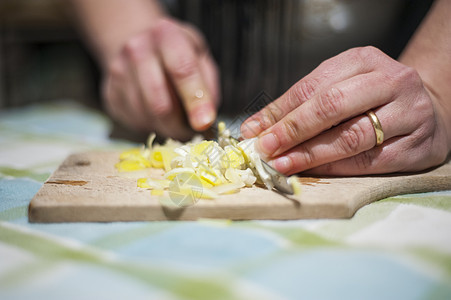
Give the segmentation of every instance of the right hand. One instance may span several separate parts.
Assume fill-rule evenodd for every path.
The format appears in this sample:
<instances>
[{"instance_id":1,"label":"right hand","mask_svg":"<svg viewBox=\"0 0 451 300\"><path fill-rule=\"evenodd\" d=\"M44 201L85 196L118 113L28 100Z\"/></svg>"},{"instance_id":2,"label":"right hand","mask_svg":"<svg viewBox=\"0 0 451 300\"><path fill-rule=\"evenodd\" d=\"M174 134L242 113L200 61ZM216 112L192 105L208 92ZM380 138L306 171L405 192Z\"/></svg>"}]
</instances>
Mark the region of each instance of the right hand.
<instances>
[{"instance_id":1,"label":"right hand","mask_svg":"<svg viewBox=\"0 0 451 300\"><path fill-rule=\"evenodd\" d=\"M122 50L108 61L104 76L102 91L107 110L113 117L131 129L143 131L153 131L160 135L180 139L188 139L193 133L192 129L200 131L208 129L216 119L216 109L219 103L218 94L218 79L217 68L200 33L190 26L166 18L159 20L148 30L132 37L123 45ZM187 118L192 130L186 123Z\"/></svg>"}]
</instances>

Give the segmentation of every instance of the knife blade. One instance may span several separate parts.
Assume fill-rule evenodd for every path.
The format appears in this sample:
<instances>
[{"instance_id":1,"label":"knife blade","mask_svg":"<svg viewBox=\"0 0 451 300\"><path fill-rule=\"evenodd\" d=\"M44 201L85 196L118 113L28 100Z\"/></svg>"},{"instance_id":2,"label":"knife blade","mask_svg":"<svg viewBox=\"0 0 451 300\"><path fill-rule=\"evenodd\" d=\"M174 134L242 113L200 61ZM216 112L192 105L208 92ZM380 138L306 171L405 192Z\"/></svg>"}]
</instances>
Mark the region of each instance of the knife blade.
<instances>
[{"instance_id":1,"label":"knife blade","mask_svg":"<svg viewBox=\"0 0 451 300\"><path fill-rule=\"evenodd\" d=\"M276 170L272 167L266 162L260 158L263 167L270 177L275 189L280 192L286 194L291 195L295 194L292 186L289 181L289 177L284 175ZM240 140L231 136L230 135L230 139L234 141L237 144Z\"/></svg>"},{"instance_id":2,"label":"knife blade","mask_svg":"<svg viewBox=\"0 0 451 300\"><path fill-rule=\"evenodd\" d=\"M263 160L261 158L262 165L266 172L270 175L272 183L274 184L274 188L280 192L285 193L283 194L293 195L294 191L292 185L288 182L288 177L282 174L276 170Z\"/></svg>"}]
</instances>

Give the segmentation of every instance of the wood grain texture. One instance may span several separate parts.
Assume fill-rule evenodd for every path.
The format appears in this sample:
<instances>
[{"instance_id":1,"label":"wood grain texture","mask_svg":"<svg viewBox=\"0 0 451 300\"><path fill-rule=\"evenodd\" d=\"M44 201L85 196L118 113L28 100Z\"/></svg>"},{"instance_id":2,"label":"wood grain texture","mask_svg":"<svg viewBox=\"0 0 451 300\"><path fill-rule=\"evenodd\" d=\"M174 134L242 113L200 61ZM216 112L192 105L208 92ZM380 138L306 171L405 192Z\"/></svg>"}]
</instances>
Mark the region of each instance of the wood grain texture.
<instances>
[{"instance_id":1,"label":"wood grain texture","mask_svg":"<svg viewBox=\"0 0 451 300\"><path fill-rule=\"evenodd\" d=\"M225 195L213 200L200 200L194 205L182 208L171 208L162 206L157 196L151 196L149 190L138 188L135 179L121 177L113 166L118 160L119 154L115 152L90 152L70 155L47 181L30 202L28 216L30 222L97 222L159 220L195 220L199 218L215 218L239 220L258 219L350 218L359 208L374 201L400 194L426 192L451 189L451 163L421 173L394 175L324 178L302 177L303 191L301 195L296 197L288 197L259 187L245 188L236 194Z\"/></svg>"}]
</instances>

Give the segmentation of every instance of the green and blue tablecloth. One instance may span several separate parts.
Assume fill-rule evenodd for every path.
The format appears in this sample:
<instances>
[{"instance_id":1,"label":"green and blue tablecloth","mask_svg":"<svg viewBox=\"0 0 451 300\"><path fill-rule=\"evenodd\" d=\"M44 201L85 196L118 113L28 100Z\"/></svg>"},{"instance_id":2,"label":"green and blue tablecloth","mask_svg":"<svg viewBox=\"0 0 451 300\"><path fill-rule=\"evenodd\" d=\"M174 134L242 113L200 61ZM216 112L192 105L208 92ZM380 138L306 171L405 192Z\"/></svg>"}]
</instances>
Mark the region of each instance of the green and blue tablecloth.
<instances>
[{"instance_id":1,"label":"green and blue tablecloth","mask_svg":"<svg viewBox=\"0 0 451 300\"><path fill-rule=\"evenodd\" d=\"M69 101L51 103L0 111L0 299L276 299L451 299L451 191L393 197L379 201L360 209L352 219L341 220L257 221L235 222L224 220L201 220L194 222L68 223L58 224L31 224L27 218L27 207L31 199L51 173L70 153L91 150L125 149L133 144L109 139L111 124L104 115Z\"/></svg>"}]
</instances>

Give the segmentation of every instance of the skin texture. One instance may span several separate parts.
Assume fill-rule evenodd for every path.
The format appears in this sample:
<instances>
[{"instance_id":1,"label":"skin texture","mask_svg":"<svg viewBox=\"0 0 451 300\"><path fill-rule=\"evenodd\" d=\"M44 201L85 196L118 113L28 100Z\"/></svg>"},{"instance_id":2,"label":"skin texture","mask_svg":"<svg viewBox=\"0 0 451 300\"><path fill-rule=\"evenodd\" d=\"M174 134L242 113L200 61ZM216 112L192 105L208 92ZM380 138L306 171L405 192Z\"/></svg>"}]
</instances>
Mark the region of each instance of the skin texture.
<instances>
[{"instance_id":1,"label":"skin texture","mask_svg":"<svg viewBox=\"0 0 451 300\"><path fill-rule=\"evenodd\" d=\"M204 131L212 125L216 117L216 109L219 103L218 96L218 75L217 68L200 33L193 27L168 17L155 1L141 0L133 0L125 2L121 0L72 0L87 37L103 68L103 78L102 93L105 106L111 116L132 129L147 132L154 131L161 135L183 140L191 137L194 131Z\"/></svg>"},{"instance_id":2,"label":"skin texture","mask_svg":"<svg viewBox=\"0 0 451 300\"><path fill-rule=\"evenodd\" d=\"M302 172L325 175L353 175L417 171L440 164L446 159L451 147L451 47L451 1L437 1L398 61L394 60L375 48L369 47L350 49L324 62L280 97L244 122L241 127L242 137L249 138L258 136L257 147L261 155L280 172L287 174ZM385 136L383 144L376 147L376 136L370 120L364 113L372 109L380 120Z\"/></svg>"}]
</instances>

